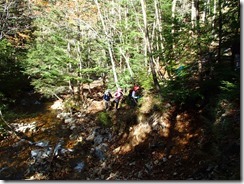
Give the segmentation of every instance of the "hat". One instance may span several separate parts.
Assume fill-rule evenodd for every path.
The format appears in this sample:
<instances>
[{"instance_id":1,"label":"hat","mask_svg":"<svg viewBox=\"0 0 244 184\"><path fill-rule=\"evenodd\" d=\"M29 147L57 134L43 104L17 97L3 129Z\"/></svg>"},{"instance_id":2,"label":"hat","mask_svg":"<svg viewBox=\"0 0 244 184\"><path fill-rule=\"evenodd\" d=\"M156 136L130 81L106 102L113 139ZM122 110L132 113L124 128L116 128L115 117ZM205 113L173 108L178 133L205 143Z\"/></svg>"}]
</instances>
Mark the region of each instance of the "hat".
<instances>
[{"instance_id":1,"label":"hat","mask_svg":"<svg viewBox=\"0 0 244 184\"><path fill-rule=\"evenodd\" d=\"M134 89L136 92L139 88L139 86L135 86Z\"/></svg>"}]
</instances>

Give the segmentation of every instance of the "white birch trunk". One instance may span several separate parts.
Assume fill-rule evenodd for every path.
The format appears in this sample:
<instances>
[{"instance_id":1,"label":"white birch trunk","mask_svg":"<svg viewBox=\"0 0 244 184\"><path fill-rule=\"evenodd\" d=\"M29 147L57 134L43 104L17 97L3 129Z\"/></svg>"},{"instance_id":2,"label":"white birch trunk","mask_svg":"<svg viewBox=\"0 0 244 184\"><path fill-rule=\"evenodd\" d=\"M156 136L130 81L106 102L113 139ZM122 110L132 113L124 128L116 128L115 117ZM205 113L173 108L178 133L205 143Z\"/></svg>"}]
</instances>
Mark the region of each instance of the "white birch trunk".
<instances>
[{"instance_id":1,"label":"white birch trunk","mask_svg":"<svg viewBox=\"0 0 244 184\"><path fill-rule=\"evenodd\" d=\"M216 27L215 26L215 21L217 10L217 0L214 0L213 14L212 24L212 28Z\"/></svg>"},{"instance_id":2,"label":"white birch trunk","mask_svg":"<svg viewBox=\"0 0 244 184\"><path fill-rule=\"evenodd\" d=\"M195 0L192 0L191 5L191 18L192 28L195 28L196 24L196 13Z\"/></svg>"},{"instance_id":3,"label":"white birch trunk","mask_svg":"<svg viewBox=\"0 0 244 184\"><path fill-rule=\"evenodd\" d=\"M148 64L147 60L148 52L147 54L148 44L148 40L146 35L147 33L146 34L147 30L147 22L146 11L146 7L144 1L145 0L140 0L142 9L143 17L144 27L143 31L144 37L144 50L145 62L145 66L149 65Z\"/></svg>"},{"instance_id":4,"label":"white birch trunk","mask_svg":"<svg viewBox=\"0 0 244 184\"><path fill-rule=\"evenodd\" d=\"M155 70L155 60L153 56L152 55L152 46L150 42L149 37L147 21L146 9L146 5L144 0L140 0L141 4L142 11L143 15L144 29L144 38L146 42L146 48L144 49L148 50L149 55L150 53L149 62L149 66L150 66L149 68L152 74L153 80L155 86L158 91L160 90L160 87ZM146 60L147 59L147 55L145 55Z\"/></svg>"},{"instance_id":5,"label":"white birch trunk","mask_svg":"<svg viewBox=\"0 0 244 184\"><path fill-rule=\"evenodd\" d=\"M98 12L102 25L103 29L106 39L108 49L111 63L112 67L112 69L114 77L114 81L116 85L116 87L119 87L117 74L116 72L116 68L115 63L113 58L113 54L110 42L110 39L108 38L108 34L104 21L103 16L100 9L100 6L97 0L95 0L96 5L98 10Z\"/></svg>"}]
</instances>

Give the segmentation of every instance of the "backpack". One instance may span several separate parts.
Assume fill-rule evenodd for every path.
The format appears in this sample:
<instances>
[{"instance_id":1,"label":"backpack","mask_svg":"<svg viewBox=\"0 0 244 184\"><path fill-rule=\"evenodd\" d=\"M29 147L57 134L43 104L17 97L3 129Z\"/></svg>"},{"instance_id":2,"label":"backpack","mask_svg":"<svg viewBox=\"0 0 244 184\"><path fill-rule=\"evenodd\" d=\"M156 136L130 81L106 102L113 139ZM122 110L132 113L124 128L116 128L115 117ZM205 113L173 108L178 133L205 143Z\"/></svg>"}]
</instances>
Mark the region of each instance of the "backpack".
<instances>
[{"instance_id":1,"label":"backpack","mask_svg":"<svg viewBox=\"0 0 244 184\"><path fill-rule=\"evenodd\" d=\"M110 96L109 93L104 94L104 98L103 96L104 100L109 101L110 100Z\"/></svg>"},{"instance_id":2,"label":"backpack","mask_svg":"<svg viewBox=\"0 0 244 184\"><path fill-rule=\"evenodd\" d=\"M117 99L121 99L123 95L124 94L120 91L117 91L115 94L115 98Z\"/></svg>"},{"instance_id":3,"label":"backpack","mask_svg":"<svg viewBox=\"0 0 244 184\"><path fill-rule=\"evenodd\" d=\"M132 96L133 89L130 89L129 92L128 96L129 96L130 99Z\"/></svg>"}]
</instances>

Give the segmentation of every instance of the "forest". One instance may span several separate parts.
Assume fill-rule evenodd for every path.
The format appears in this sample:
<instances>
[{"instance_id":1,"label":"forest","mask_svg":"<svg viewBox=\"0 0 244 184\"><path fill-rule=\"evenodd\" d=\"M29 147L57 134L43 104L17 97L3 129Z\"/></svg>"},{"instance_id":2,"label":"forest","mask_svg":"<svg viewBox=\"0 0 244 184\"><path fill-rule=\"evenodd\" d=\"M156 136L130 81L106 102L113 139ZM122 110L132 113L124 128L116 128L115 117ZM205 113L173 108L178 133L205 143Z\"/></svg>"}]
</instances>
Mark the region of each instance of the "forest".
<instances>
[{"instance_id":1,"label":"forest","mask_svg":"<svg viewBox=\"0 0 244 184\"><path fill-rule=\"evenodd\" d=\"M198 180L241 181L241 176L240 81L240 30L241 2L236 0L69 0L0 0L0 176L0 180L113 180L129 181L134 180ZM104 100L104 93L110 91L112 97L108 103ZM116 102L118 93L123 95L116 107Z\"/></svg>"}]
</instances>

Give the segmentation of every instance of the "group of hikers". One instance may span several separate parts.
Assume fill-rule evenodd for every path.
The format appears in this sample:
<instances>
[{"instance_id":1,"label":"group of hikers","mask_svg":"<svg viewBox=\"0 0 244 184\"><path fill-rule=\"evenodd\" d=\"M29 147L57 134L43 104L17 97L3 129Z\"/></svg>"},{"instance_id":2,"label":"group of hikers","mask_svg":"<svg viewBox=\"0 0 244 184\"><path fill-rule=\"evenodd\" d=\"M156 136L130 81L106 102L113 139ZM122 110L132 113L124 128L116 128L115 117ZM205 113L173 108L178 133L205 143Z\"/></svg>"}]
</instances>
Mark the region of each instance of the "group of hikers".
<instances>
[{"instance_id":1,"label":"group of hikers","mask_svg":"<svg viewBox=\"0 0 244 184\"><path fill-rule=\"evenodd\" d=\"M119 105L124 97L123 90L124 89L118 88L116 92L115 92L113 96L108 88L103 95L103 98L105 106L105 110L107 111L111 109L114 105L115 103L115 109L117 110L119 109ZM129 91L128 100L130 100L132 105L135 106L136 106L140 97L139 95L139 91L140 87L139 86L135 84L133 88Z\"/></svg>"}]
</instances>

